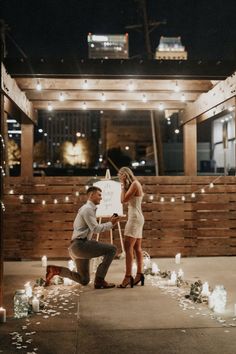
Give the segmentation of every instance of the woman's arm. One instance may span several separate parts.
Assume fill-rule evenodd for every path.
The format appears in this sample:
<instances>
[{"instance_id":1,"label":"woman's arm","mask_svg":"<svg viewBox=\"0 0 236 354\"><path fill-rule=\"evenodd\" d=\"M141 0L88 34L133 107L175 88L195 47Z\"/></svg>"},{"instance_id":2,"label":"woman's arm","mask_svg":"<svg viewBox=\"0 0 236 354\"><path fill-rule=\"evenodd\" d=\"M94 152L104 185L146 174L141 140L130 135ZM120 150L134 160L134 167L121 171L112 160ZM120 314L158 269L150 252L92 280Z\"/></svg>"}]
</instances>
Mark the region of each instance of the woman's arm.
<instances>
[{"instance_id":1,"label":"woman's arm","mask_svg":"<svg viewBox=\"0 0 236 354\"><path fill-rule=\"evenodd\" d=\"M138 190L138 183L137 181L133 181L128 190L126 191L123 184L121 184L121 203L125 203L129 201L131 197L135 196Z\"/></svg>"}]
</instances>

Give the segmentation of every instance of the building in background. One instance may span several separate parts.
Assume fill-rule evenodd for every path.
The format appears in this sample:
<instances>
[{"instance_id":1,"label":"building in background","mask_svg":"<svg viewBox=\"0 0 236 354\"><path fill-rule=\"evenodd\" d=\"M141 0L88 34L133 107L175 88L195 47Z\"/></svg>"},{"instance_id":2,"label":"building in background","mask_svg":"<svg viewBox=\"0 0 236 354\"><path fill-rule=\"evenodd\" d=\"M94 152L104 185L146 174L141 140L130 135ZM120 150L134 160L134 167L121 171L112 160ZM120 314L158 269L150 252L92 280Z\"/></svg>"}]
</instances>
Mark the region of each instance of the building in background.
<instances>
[{"instance_id":1,"label":"building in background","mask_svg":"<svg viewBox=\"0 0 236 354\"><path fill-rule=\"evenodd\" d=\"M156 50L155 57L155 59L160 60L187 60L187 52L181 42L181 37L167 37L161 36L159 44Z\"/></svg>"},{"instance_id":2,"label":"building in background","mask_svg":"<svg viewBox=\"0 0 236 354\"><path fill-rule=\"evenodd\" d=\"M98 35L89 33L87 38L88 42L88 55L89 59L129 59L128 42L128 34L120 35Z\"/></svg>"},{"instance_id":3,"label":"building in background","mask_svg":"<svg viewBox=\"0 0 236 354\"><path fill-rule=\"evenodd\" d=\"M44 142L46 151L47 165L58 166L68 165L75 166L88 167L95 164L98 154L98 146L97 137L100 133L100 126L99 113L95 111L86 112L80 111L54 111L49 113L48 111L39 111L39 127L36 140Z\"/></svg>"}]
</instances>

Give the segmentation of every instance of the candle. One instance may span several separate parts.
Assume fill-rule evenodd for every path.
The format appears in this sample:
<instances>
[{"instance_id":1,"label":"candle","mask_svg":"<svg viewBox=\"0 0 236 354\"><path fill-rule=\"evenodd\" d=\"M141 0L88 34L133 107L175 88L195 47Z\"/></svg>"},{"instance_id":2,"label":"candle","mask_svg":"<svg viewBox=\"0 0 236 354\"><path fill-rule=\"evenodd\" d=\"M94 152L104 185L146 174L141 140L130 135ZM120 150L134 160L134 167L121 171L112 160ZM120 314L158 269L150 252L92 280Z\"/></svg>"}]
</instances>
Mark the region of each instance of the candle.
<instances>
[{"instance_id":1,"label":"candle","mask_svg":"<svg viewBox=\"0 0 236 354\"><path fill-rule=\"evenodd\" d=\"M34 297L32 301L32 308L34 312L39 312L39 299L36 297Z\"/></svg>"},{"instance_id":2,"label":"candle","mask_svg":"<svg viewBox=\"0 0 236 354\"><path fill-rule=\"evenodd\" d=\"M24 285L25 289L25 292L28 297L32 297L32 288L30 284L30 282L28 282Z\"/></svg>"},{"instance_id":3,"label":"candle","mask_svg":"<svg viewBox=\"0 0 236 354\"><path fill-rule=\"evenodd\" d=\"M69 285L67 286L72 285L72 280L69 278L63 278L64 282L64 285Z\"/></svg>"},{"instance_id":4,"label":"candle","mask_svg":"<svg viewBox=\"0 0 236 354\"><path fill-rule=\"evenodd\" d=\"M183 278L184 277L184 273L182 269L180 268L178 272L178 276L179 278Z\"/></svg>"},{"instance_id":5,"label":"candle","mask_svg":"<svg viewBox=\"0 0 236 354\"><path fill-rule=\"evenodd\" d=\"M177 277L177 275L175 271L172 271L171 274L171 279L169 280L169 284L172 285L176 285Z\"/></svg>"},{"instance_id":6,"label":"candle","mask_svg":"<svg viewBox=\"0 0 236 354\"><path fill-rule=\"evenodd\" d=\"M236 316L236 304L234 304L234 316Z\"/></svg>"},{"instance_id":7,"label":"candle","mask_svg":"<svg viewBox=\"0 0 236 354\"><path fill-rule=\"evenodd\" d=\"M152 264L152 272L153 274L157 274L159 271L158 265L154 262Z\"/></svg>"},{"instance_id":8,"label":"candle","mask_svg":"<svg viewBox=\"0 0 236 354\"><path fill-rule=\"evenodd\" d=\"M44 255L41 260L42 262L42 267L47 267L47 257L48 256Z\"/></svg>"},{"instance_id":9,"label":"candle","mask_svg":"<svg viewBox=\"0 0 236 354\"><path fill-rule=\"evenodd\" d=\"M177 254L176 254L175 258L175 262L176 264L180 264L181 260L181 254L179 253Z\"/></svg>"},{"instance_id":10,"label":"candle","mask_svg":"<svg viewBox=\"0 0 236 354\"><path fill-rule=\"evenodd\" d=\"M204 296L209 296L210 295L208 282L204 282L206 283L203 283L201 295Z\"/></svg>"},{"instance_id":11,"label":"candle","mask_svg":"<svg viewBox=\"0 0 236 354\"><path fill-rule=\"evenodd\" d=\"M0 323L5 323L6 321L6 310L2 307L0 307Z\"/></svg>"}]
</instances>

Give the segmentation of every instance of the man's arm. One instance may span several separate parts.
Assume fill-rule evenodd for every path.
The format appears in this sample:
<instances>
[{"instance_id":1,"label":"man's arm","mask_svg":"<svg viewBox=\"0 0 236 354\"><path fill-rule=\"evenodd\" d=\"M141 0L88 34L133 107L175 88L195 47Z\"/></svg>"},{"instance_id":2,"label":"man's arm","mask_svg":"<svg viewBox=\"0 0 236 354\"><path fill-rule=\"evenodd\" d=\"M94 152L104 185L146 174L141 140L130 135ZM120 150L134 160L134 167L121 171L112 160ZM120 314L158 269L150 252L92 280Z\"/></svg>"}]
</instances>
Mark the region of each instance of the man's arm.
<instances>
[{"instance_id":1,"label":"man's arm","mask_svg":"<svg viewBox=\"0 0 236 354\"><path fill-rule=\"evenodd\" d=\"M95 212L90 208L84 210L83 215L84 220L87 225L92 232L95 233L99 233L104 232L110 230L113 226L113 222L109 221L109 222L99 224L97 221Z\"/></svg>"}]
</instances>

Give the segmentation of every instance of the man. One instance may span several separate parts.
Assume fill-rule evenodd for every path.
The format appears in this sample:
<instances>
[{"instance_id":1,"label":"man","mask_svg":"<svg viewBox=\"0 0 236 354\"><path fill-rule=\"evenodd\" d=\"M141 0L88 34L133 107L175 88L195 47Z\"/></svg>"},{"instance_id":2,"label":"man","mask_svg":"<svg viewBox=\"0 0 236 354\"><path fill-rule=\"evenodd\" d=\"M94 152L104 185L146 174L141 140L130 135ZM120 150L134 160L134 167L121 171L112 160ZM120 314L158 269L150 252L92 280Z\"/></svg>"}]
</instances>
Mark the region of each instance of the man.
<instances>
[{"instance_id":1,"label":"man","mask_svg":"<svg viewBox=\"0 0 236 354\"><path fill-rule=\"evenodd\" d=\"M68 268L50 265L47 267L46 280L46 286L50 284L50 281L54 275L58 275L69 278L83 285L87 285L90 281L89 264L91 258L103 256L103 260L98 267L96 272L94 285L95 289L106 289L115 287L115 284L106 282L105 277L109 267L116 254L116 247L113 245L92 240L93 233L100 233L111 229L118 221L120 217L113 215L109 222L98 224L96 217L96 205L100 204L102 197L102 192L100 188L94 186L87 189L87 203L80 208L74 222L74 228L72 236L71 244L68 250L71 257L76 264L77 272L70 271Z\"/></svg>"}]
</instances>

